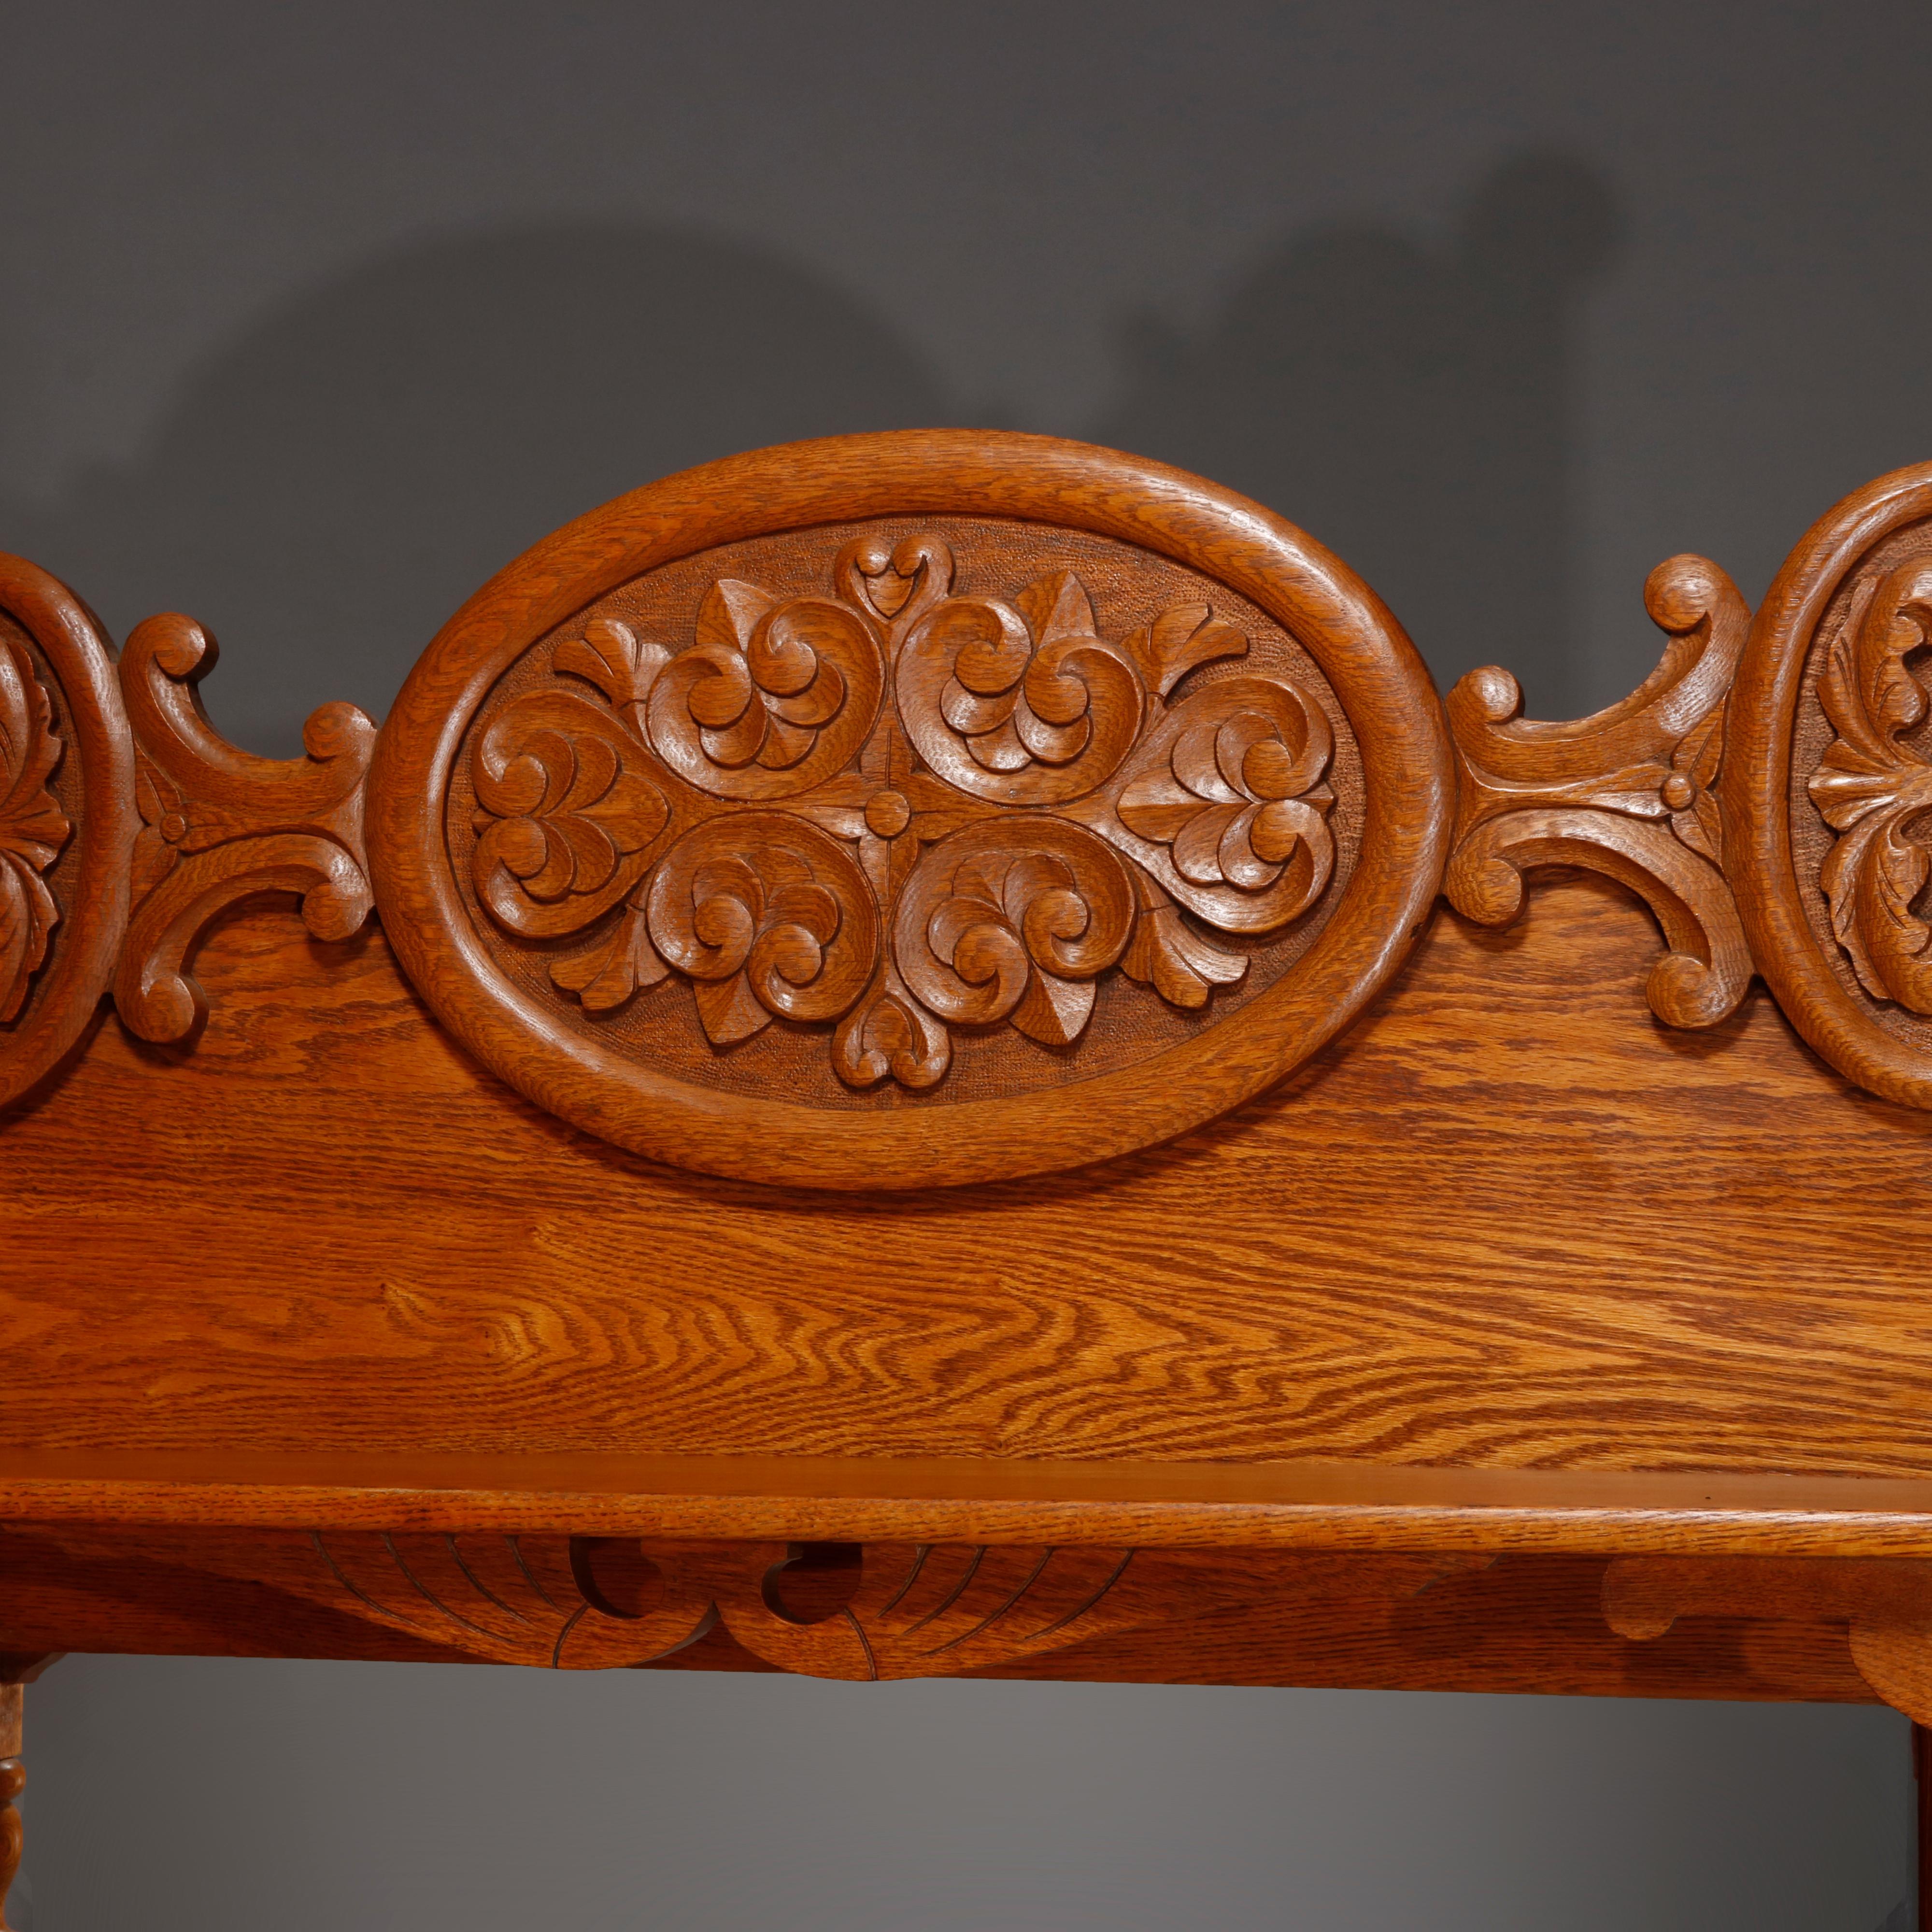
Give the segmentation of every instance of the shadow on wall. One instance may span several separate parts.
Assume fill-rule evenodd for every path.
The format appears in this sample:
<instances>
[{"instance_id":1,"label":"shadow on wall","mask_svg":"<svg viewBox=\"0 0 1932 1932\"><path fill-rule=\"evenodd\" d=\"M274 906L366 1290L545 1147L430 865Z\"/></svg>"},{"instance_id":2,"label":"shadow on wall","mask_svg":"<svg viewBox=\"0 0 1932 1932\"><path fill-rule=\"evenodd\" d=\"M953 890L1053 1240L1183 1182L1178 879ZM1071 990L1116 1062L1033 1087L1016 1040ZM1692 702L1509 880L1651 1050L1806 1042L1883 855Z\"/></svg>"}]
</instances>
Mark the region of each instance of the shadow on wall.
<instances>
[{"instance_id":1,"label":"shadow on wall","mask_svg":"<svg viewBox=\"0 0 1932 1932\"><path fill-rule=\"evenodd\" d=\"M117 636L157 608L189 610L232 648L204 692L218 724L251 748L293 754L307 712L332 698L350 698L380 716L424 645L466 596L532 542L567 520L646 481L734 450L814 435L946 421L940 388L916 356L853 300L806 272L724 242L621 226L579 225L443 238L374 263L276 312L190 381L140 470L93 478L53 516L16 515L5 545L36 557L88 598Z\"/></svg>"},{"instance_id":2,"label":"shadow on wall","mask_svg":"<svg viewBox=\"0 0 1932 1932\"><path fill-rule=\"evenodd\" d=\"M302 719L317 703L347 696L380 715L422 646L464 596L546 531L640 482L732 451L815 434L968 421L919 356L850 297L801 268L722 241L605 224L447 238L374 263L285 308L202 369L186 387L141 467L92 477L59 509L10 513L4 543L43 562L90 598L118 636L154 608L187 609L236 646L206 692L218 724L263 752L295 752ZM1522 674L1540 710L1559 716L1578 681L1568 666L1576 298L1611 246L1616 222L1602 186L1573 162L1534 157L1506 164L1473 196L1454 248L1438 253L1384 230L1334 230L1294 240L1246 278L1215 325L1189 341L1137 332L1121 400L1093 430L1096 439L1178 464L1252 494L1312 530L1360 571L1399 612L1442 681L1498 658Z\"/></svg>"},{"instance_id":3,"label":"shadow on wall","mask_svg":"<svg viewBox=\"0 0 1932 1932\"><path fill-rule=\"evenodd\" d=\"M1438 252L1384 228L1338 229L1295 239L1246 278L1216 323L1196 340L1177 341L1142 326L1130 335L1135 369L1126 398L1100 428L1100 440L1156 455L1244 491L1308 529L1364 575L1401 618L1444 688L1471 668L1501 662L1521 676L1540 716L1568 716L1582 686L1573 610L1578 574L1575 514L1580 296L1615 248L1619 223L1606 189L1588 170L1558 156L1526 156L1503 165L1468 200L1453 248Z\"/></svg>"}]
</instances>

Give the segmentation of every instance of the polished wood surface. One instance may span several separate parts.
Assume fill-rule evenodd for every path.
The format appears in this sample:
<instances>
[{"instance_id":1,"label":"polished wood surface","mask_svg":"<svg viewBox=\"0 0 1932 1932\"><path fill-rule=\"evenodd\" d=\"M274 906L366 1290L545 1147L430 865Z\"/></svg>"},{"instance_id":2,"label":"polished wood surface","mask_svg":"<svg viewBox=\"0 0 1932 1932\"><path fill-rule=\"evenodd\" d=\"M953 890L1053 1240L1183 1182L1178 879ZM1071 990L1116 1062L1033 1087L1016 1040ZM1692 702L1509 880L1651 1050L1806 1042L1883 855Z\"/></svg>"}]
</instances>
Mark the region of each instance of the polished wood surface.
<instances>
[{"instance_id":1,"label":"polished wood surface","mask_svg":"<svg viewBox=\"0 0 1932 1932\"><path fill-rule=\"evenodd\" d=\"M1814 529L1755 616L1714 562L1671 558L1644 590L1663 660L1630 698L1580 721L1529 721L1506 670L1477 671L1439 704L1400 626L1344 564L1266 509L1156 464L1044 438L923 432L764 451L650 486L559 532L484 588L432 643L388 722L326 706L296 760L256 759L220 740L199 706L213 640L178 614L140 626L117 666L84 605L17 559L0 577L0 1646L795 1671L855 1679L943 1673L1871 1700L1932 1718L1932 1349L1919 1256L1932 1092L1931 753L1932 466L1881 479Z\"/></svg>"},{"instance_id":2,"label":"polished wood surface","mask_svg":"<svg viewBox=\"0 0 1932 1932\"><path fill-rule=\"evenodd\" d=\"M1282 1462L1066 1461L776 1455L463 1454L444 1452L301 1454L240 1448L225 1450L66 1450L0 1451L0 1520L136 1527L288 1528L444 1533L490 1529L557 1535L954 1540L980 1530L997 1539L1179 1548L1396 1550L1482 1553L1594 1551L1750 1556L1781 1551L1880 1557L1924 1553L1932 1544L1932 1480L1395 1466L1363 1459Z\"/></svg>"},{"instance_id":3,"label":"polished wood surface","mask_svg":"<svg viewBox=\"0 0 1932 1932\"><path fill-rule=\"evenodd\" d=\"M1732 701L1736 724L1723 788L1738 830L1731 861L1759 969L1810 1045L1869 1090L1918 1107L1932 1104L1932 972L1926 949L1932 934L1918 902L1929 872L1922 816L1932 797L1932 765L1922 739L1928 699L1922 679L1932 588L1924 537L1932 508L1932 471L1923 465L1876 480L1821 518L1784 565L1757 615Z\"/></svg>"},{"instance_id":4,"label":"polished wood surface","mask_svg":"<svg viewBox=\"0 0 1932 1932\"><path fill-rule=\"evenodd\" d=\"M915 1597L891 1600L918 1560L916 1545L866 1549L854 1575L850 1545L783 1544L721 1552L730 1618L673 1617L653 1634L632 1613L662 1604L638 1545L598 1538L582 1562L527 1534L510 1552L501 1538L393 1536L299 1533L138 1532L80 1525L10 1532L0 1544L17 1590L4 1640L26 1646L176 1654L471 1661L511 1652L544 1666L850 1672L856 1646L798 1640L732 1580L734 1569L760 1584L782 1552L790 1559L774 1592L794 1612L854 1610L884 1673L1861 1702L1880 1700L1854 1661L1845 1627L1811 1617L1695 1611L1640 1639L1622 1634L1606 1616L1602 1557L1256 1552L1192 1553L1163 1568L1148 1555L1036 1546L930 1545ZM933 1623L911 1628L963 1582ZM868 1562L886 1586L863 1596ZM826 1563L799 1576L803 1558Z\"/></svg>"},{"instance_id":5,"label":"polished wood surface","mask_svg":"<svg viewBox=\"0 0 1932 1932\"><path fill-rule=\"evenodd\" d=\"M1932 1118L1859 1096L1812 1057L1762 994L1713 1030L1665 1030L1642 1005L1656 940L1644 911L1610 886L1575 878L1545 886L1523 922L1500 935L1439 919L1390 998L1288 1088L1171 1148L1077 1176L884 1201L795 1194L681 1175L587 1141L515 1100L450 1045L394 973L380 932L326 946L272 909L247 914L203 949L212 1015L196 1052L166 1059L110 1023L59 1090L6 1127L10 1276L0 1294L0 1383L16 1442L58 1448L574 1451L1231 1462L1352 1456L1375 1464L1701 1470L1886 1478L1932 1474L1932 1350L1921 1315L1918 1190Z\"/></svg>"},{"instance_id":6,"label":"polished wood surface","mask_svg":"<svg viewBox=\"0 0 1932 1932\"><path fill-rule=\"evenodd\" d=\"M26 560L0 554L0 1108L34 1091L84 1037L116 966L130 898L130 854L139 823L134 794L134 755L110 646L91 612L63 584Z\"/></svg>"},{"instance_id":7,"label":"polished wood surface","mask_svg":"<svg viewBox=\"0 0 1932 1932\"><path fill-rule=\"evenodd\" d=\"M134 912L113 985L116 1011L129 1029L146 1040L168 1043L190 1039L206 1019L206 998L186 968L205 931L230 906L266 892L298 894L305 925L320 940L344 939L360 928L373 906L362 851L362 784L376 739L375 724L353 705L325 705L307 721L304 758L273 760L238 751L212 729L197 688L218 660L215 641L194 620L172 613L147 620L131 634L119 665L125 700L138 742L136 799L142 822L134 853Z\"/></svg>"},{"instance_id":8,"label":"polished wood surface","mask_svg":"<svg viewBox=\"0 0 1932 1932\"><path fill-rule=\"evenodd\" d=\"M1748 632L1751 614L1728 577L1708 560L1683 555L1658 566L1645 587L1647 612L1671 640L1658 668L1635 694L1589 718L1562 724L1522 720L1521 688L1508 672L1495 667L1469 674L1450 692L1446 705L1460 758L1456 837L1444 890L1456 910L1487 926L1508 926L1522 910L1525 872L1532 868L1578 864L1619 880L1649 904L1670 946L1647 983L1648 1001L1660 1018L1678 1027L1710 1026L1733 1012L1750 986L1753 968L1744 931L1722 868L1724 820L1714 785L1724 752L1726 697Z\"/></svg>"}]
</instances>

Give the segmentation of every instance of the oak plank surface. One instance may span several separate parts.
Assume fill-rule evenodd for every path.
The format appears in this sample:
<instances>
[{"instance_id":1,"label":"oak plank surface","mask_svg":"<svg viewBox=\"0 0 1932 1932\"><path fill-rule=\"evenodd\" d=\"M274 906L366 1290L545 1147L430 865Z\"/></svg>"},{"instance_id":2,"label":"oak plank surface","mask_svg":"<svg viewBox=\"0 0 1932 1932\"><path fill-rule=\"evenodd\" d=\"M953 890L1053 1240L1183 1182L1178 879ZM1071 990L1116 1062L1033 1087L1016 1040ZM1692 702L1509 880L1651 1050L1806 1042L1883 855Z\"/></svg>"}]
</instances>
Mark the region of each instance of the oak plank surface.
<instances>
[{"instance_id":1,"label":"oak plank surface","mask_svg":"<svg viewBox=\"0 0 1932 1932\"><path fill-rule=\"evenodd\" d=\"M268 909L218 932L200 965L214 1014L192 1057L140 1046L110 1020L64 1082L8 1126L0 1196L14 1264L0 1290L0 1399L19 1446L997 1457L1248 1462L1336 1456L1414 1464L1906 1475L1932 1473L1932 1329L1915 1256L1930 1118L1858 1093L1813 1057L1761 994L1708 1034L1671 1034L1641 1009L1654 928L1621 894L1582 879L1544 892L1522 924L1498 936L1441 914L1382 1006L1280 1091L1169 1147L1072 1175L889 1198L779 1192L660 1168L575 1132L511 1095L448 1042L395 975L380 933L324 946Z\"/></svg>"}]
</instances>

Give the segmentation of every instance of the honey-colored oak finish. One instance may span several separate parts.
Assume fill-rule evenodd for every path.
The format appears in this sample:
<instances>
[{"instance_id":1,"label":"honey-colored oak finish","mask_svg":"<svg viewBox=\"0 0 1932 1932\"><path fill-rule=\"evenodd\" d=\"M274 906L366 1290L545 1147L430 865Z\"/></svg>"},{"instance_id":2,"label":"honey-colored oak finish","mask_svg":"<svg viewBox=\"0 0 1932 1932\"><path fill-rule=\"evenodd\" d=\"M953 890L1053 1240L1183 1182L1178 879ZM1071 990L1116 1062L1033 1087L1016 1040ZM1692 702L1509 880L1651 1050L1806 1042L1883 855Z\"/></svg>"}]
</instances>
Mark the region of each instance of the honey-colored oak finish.
<instances>
[{"instance_id":1,"label":"honey-colored oak finish","mask_svg":"<svg viewBox=\"0 0 1932 1932\"><path fill-rule=\"evenodd\" d=\"M387 722L326 706L295 760L261 760L222 742L198 708L212 640L178 615L140 626L117 664L83 606L28 564L0 566L0 1648L16 1661L83 1649L794 1671L854 1680L938 1674L1869 1700L1932 1717L1932 1347L1919 1256L1932 1111L1931 739L1932 468L1871 485L1808 536L1755 618L1716 564L1673 557L1644 590L1663 662L1630 699L1580 722L1528 722L1506 671L1478 671L1439 704L1396 622L1345 566L1270 512L1160 465L1044 439L947 432L836 440L753 454L646 487L551 537L484 588L430 644ZM20 1661L0 1685L0 1794L18 1786Z\"/></svg>"}]
</instances>

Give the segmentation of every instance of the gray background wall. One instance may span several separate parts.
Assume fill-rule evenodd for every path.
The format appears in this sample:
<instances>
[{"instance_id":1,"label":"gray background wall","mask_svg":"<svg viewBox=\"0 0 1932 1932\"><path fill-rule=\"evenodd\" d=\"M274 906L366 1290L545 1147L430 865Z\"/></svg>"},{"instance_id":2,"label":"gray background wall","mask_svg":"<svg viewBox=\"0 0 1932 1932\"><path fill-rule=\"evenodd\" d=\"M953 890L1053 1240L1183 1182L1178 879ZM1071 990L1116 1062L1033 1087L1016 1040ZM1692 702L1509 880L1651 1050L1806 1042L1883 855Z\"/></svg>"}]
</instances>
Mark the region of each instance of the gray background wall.
<instances>
[{"instance_id":1,"label":"gray background wall","mask_svg":"<svg viewBox=\"0 0 1932 1932\"><path fill-rule=\"evenodd\" d=\"M0 196L0 539L70 578L118 632L158 607L195 611L230 646L206 693L218 723L256 749L291 750L314 704L346 696L380 712L436 623L487 574L560 520L640 481L731 449L814 433L917 423L994 423L1091 436L1183 463L1258 495L1337 547L1389 596L1443 679L1496 658L1521 672L1538 712L1564 716L1620 695L1654 659L1639 596L1649 565L1682 548L1717 556L1755 598L1790 543L1843 490L1932 449L1924 321L1932 292L1932 158L1923 106L1932 14L1912 4L1165 4L926 6L68 4L9 9ZM935 1684L874 1689L644 1674L563 1682L511 1670L74 1659L32 1693L28 1886L36 1932L680 1928L1571 1928L1854 1932L1904 1925L1907 1782L1903 1724L1884 1712L1204 1690Z\"/></svg>"}]
</instances>

